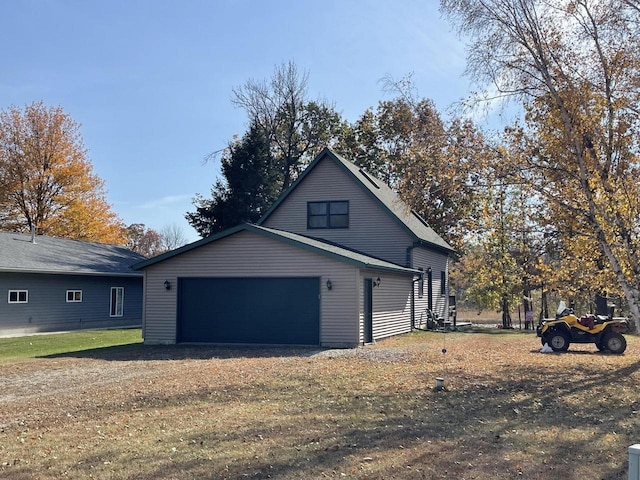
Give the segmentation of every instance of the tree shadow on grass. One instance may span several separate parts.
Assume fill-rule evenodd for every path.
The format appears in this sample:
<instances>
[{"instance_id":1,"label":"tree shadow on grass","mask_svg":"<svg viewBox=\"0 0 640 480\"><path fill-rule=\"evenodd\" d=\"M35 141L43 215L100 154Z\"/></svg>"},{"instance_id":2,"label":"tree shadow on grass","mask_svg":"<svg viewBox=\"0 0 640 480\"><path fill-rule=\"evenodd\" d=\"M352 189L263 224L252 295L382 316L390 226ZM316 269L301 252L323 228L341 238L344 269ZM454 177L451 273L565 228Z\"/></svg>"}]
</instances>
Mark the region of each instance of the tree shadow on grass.
<instances>
[{"instance_id":1,"label":"tree shadow on grass","mask_svg":"<svg viewBox=\"0 0 640 480\"><path fill-rule=\"evenodd\" d=\"M471 327L467 327L456 330L460 333L477 333L495 335L535 335L535 330L528 330L520 329L516 327L512 328L502 328L496 325L487 325L483 326L473 325Z\"/></svg>"},{"instance_id":2,"label":"tree shadow on grass","mask_svg":"<svg viewBox=\"0 0 640 480\"><path fill-rule=\"evenodd\" d=\"M577 468L590 464L594 478L610 480L627 478L625 451L600 451L599 439L614 432L624 436L624 424L633 406L611 395L616 391L611 379L627 379L640 372L640 360L629 365L611 370L592 370L583 377L559 370L554 380L542 371L532 375L525 368L515 367L512 378L487 384L469 384L463 389L437 393L425 390L399 394L381 390L326 391L318 383L314 388L304 387L309 381L306 375L291 378L293 384L303 388L304 396L316 400L308 402L297 399L298 389L285 389L275 384L261 385L259 395L253 384L234 388L232 396L205 388L194 400L204 405L214 404L222 410L241 401L246 403L248 411L254 411L267 397L273 405L289 405L287 412L294 421L282 424L268 416L233 422L234 429L221 429L203 419L201 428L186 435L177 431L161 437L164 458L154 459L154 466L135 477L140 479L163 478L278 478L287 479L349 476L359 478L448 478L516 478L522 468L528 478L562 478L572 480L587 478ZM179 395L140 400L136 406L154 412L165 404L178 406L194 402L193 391L183 398ZM115 456L111 445L95 451L78 463L90 473L89 468ZM577 405L570 400L580 393L586 398L600 389L609 398L605 404ZM247 452L229 462L221 452L243 445ZM527 455L534 460L519 466L519 451L544 448L544 452ZM594 432L592 436L568 435L572 428L586 426ZM174 445L187 453L172 455L166 452Z\"/></svg>"},{"instance_id":3,"label":"tree shadow on grass","mask_svg":"<svg viewBox=\"0 0 640 480\"><path fill-rule=\"evenodd\" d=\"M589 350L584 349L582 350L570 350L562 352L544 352L544 355L556 356L560 355L564 355L568 356L570 355L587 356L598 356L596 357L608 356L617 357L625 355L623 354L615 354L607 351ZM528 352L531 353L543 353L538 349L533 349Z\"/></svg>"},{"instance_id":4,"label":"tree shadow on grass","mask_svg":"<svg viewBox=\"0 0 640 480\"><path fill-rule=\"evenodd\" d=\"M329 388L311 378L307 370L268 382L221 385L204 384L185 393L133 393L129 401L100 406L101 411L132 412L158 419L156 412L175 412L186 406L203 405L211 417L196 418L202 426L185 434L178 426L156 435L159 444L135 455L142 471L146 461L155 463L134 478L275 478L288 479L346 475L362 478L444 478L430 471L449 472L449 478L516 478L521 466L528 478L600 479L613 480L626 478L626 446L632 442L638 424L633 415L640 407L633 394L640 369L640 361L584 362L595 355L614 359L618 356L578 350L552 356L568 360L541 370L519 362L497 366L491 373L477 371L451 390L436 393L426 389L392 391L355 381L350 389ZM309 357L324 350L318 348L268 347L225 347L198 345L149 346L131 344L49 356L49 358L71 357L110 360L169 360L226 358ZM85 455L73 468L88 476L94 468L104 469L105 462L121 455L120 447L109 442ZM240 403L246 406L247 416L223 423L221 428L213 421L216 412L235 407ZM240 444L247 454L228 462L221 452ZM286 413L268 414L268 409L287 406ZM594 475L585 478L583 465L591 466ZM570 434L573 429L589 430L592 434ZM530 462L518 465L522 451ZM30 466L24 465L15 470L24 474ZM274 438L268 449L259 445ZM173 454L172 446L188 451ZM422 468L422 473L407 468Z\"/></svg>"},{"instance_id":5,"label":"tree shadow on grass","mask_svg":"<svg viewBox=\"0 0 640 480\"><path fill-rule=\"evenodd\" d=\"M169 345L146 345L138 343L96 348L41 356L37 357L50 359L63 358L83 358L108 361L147 361L170 360L185 360L189 359L198 360L234 358L308 357L327 350L326 348L315 347L261 346L225 346L185 344Z\"/></svg>"}]
</instances>

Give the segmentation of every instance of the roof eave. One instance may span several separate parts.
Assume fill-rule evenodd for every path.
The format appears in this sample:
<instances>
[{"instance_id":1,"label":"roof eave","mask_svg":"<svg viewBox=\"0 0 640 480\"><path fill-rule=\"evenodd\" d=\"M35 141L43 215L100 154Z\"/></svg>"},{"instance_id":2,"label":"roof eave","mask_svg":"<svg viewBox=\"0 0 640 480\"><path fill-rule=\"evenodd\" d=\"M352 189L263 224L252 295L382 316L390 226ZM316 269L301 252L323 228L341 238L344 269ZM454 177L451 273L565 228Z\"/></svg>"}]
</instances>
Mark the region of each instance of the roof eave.
<instances>
[{"instance_id":1,"label":"roof eave","mask_svg":"<svg viewBox=\"0 0 640 480\"><path fill-rule=\"evenodd\" d=\"M220 239L234 234L244 229L244 225L242 224L223 231L217 234L209 236L195 242L186 245L179 248L151 258L142 261L134 264L130 267L134 270L141 270L150 266L168 259L190 251L202 246Z\"/></svg>"},{"instance_id":2,"label":"roof eave","mask_svg":"<svg viewBox=\"0 0 640 480\"><path fill-rule=\"evenodd\" d=\"M276 239L285 243L322 255L350 264L359 268L374 269L378 270L393 271L399 273L408 273L415 274L420 272L417 270L400 266L380 265L362 261L339 253L324 249L315 246L271 231L261 226L247 224L245 229Z\"/></svg>"},{"instance_id":3,"label":"roof eave","mask_svg":"<svg viewBox=\"0 0 640 480\"><path fill-rule=\"evenodd\" d=\"M332 151L326 146L305 169L295 181L291 184L289 188L282 193L274 203L262 216L255 224L261 226L267 219L279 206L288 197L291 192L293 192L302 181L315 167L326 154L334 155Z\"/></svg>"},{"instance_id":4,"label":"roof eave","mask_svg":"<svg viewBox=\"0 0 640 480\"><path fill-rule=\"evenodd\" d=\"M326 148L326 153L333 158L338 167L351 177L360 188L372 199L407 233L412 237L413 241L418 242L424 245L442 252L453 253L454 250L438 244L429 241L419 236L405 223L397 215L388 205L374 194L345 164L341 161L339 156L329 148ZM431 229L421 216L411 208L410 212L414 215L424 224Z\"/></svg>"},{"instance_id":5,"label":"roof eave","mask_svg":"<svg viewBox=\"0 0 640 480\"><path fill-rule=\"evenodd\" d=\"M84 271L63 271L57 270L35 269L5 268L0 268L0 273L17 273L38 274L61 275L93 276L129 277L142 277L143 273L133 272L106 272Z\"/></svg>"},{"instance_id":6,"label":"roof eave","mask_svg":"<svg viewBox=\"0 0 640 480\"><path fill-rule=\"evenodd\" d=\"M413 269L401 266L383 265L364 261L307 243L262 226L250 224L243 224L227 230L180 248L171 252L157 256L134 265L131 268L135 270L141 270L155 264L202 246L232 235L241 231L248 231L292 245L305 250L331 258L344 263L350 264L358 268L393 272L397 273L414 275L419 274L418 270Z\"/></svg>"},{"instance_id":7,"label":"roof eave","mask_svg":"<svg viewBox=\"0 0 640 480\"><path fill-rule=\"evenodd\" d=\"M455 249L436 244L419 238L416 242L417 245L427 247L430 249L434 250L447 255L455 255L458 253Z\"/></svg>"},{"instance_id":8,"label":"roof eave","mask_svg":"<svg viewBox=\"0 0 640 480\"><path fill-rule=\"evenodd\" d=\"M410 235L415 242L419 242L423 245L448 254L454 254L456 251L447 246L439 245L420 237L392 211L390 207L373 193L343 162L338 155L329 148L325 147L289 188L285 191L258 221L256 225L262 225L267 219L314 168L323 158L327 156L331 157L336 165L355 181L355 183L387 213L404 231ZM417 217L421 222L428 226L422 217L411 209L411 213Z\"/></svg>"}]
</instances>

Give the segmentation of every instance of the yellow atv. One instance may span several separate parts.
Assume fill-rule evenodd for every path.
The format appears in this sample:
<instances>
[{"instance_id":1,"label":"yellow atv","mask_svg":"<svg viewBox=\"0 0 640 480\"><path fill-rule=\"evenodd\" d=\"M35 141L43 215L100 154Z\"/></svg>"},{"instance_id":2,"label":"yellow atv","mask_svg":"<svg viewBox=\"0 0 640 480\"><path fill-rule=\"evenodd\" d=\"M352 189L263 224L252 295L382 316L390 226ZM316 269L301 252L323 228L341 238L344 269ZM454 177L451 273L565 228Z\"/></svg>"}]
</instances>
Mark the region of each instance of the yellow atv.
<instances>
[{"instance_id":1,"label":"yellow atv","mask_svg":"<svg viewBox=\"0 0 640 480\"><path fill-rule=\"evenodd\" d=\"M599 351L608 351L615 354L621 354L625 351L627 344L626 340L622 334L629 330L629 324L627 318L613 318L612 316L586 315L578 318L572 309L566 307L565 303L561 300L555 319L549 319L541 320L537 328L537 334L541 339L542 345L548 344L556 352L566 351L571 343L594 343Z\"/></svg>"}]
</instances>

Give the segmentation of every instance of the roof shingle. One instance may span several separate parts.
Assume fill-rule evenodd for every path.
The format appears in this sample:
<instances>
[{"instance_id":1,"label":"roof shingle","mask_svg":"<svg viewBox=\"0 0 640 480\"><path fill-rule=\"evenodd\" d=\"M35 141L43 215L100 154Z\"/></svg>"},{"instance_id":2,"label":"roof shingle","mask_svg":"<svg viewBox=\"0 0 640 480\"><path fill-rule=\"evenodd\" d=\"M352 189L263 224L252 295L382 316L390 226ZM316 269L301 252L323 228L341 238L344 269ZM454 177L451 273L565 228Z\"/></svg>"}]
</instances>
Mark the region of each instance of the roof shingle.
<instances>
[{"instance_id":1,"label":"roof shingle","mask_svg":"<svg viewBox=\"0 0 640 480\"><path fill-rule=\"evenodd\" d=\"M336 245L301 235L271 228L250 224L242 224L219 233L150 259L141 262L133 266L137 270L142 269L199 247L230 236L242 231L248 231L294 245L337 260L364 268L370 268L397 272L402 273L419 274L418 270L405 267Z\"/></svg>"},{"instance_id":2,"label":"roof shingle","mask_svg":"<svg viewBox=\"0 0 640 480\"><path fill-rule=\"evenodd\" d=\"M31 235L6 232L0 232L0 272L16 272L66 274L112 275L129 275L138 276L142 274L130 268L132 264L142 261L145 257L120 246L43 236L36 236L33 243Z\"/></svg>"}]
</instances>

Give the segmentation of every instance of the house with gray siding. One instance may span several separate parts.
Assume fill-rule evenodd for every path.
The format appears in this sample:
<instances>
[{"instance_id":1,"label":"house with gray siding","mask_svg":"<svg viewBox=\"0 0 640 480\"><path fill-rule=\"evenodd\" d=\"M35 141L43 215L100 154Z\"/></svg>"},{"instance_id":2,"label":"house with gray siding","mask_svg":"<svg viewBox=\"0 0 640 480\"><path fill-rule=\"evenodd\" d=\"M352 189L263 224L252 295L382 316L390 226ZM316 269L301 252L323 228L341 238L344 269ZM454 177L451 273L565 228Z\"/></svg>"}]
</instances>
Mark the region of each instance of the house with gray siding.
<instances>
[{"instance_id":1,"label":"house with gray siding","mask_svg":"<svg viewBox=\"0 0 640 480\"><path fill-rule=\"evenodd\" d=\"M352 347L411 331L417 316L427 308L444 318L448 310L448 260L453 250L422 218L404 204L390 187L327 148L321 152L288 190L284 192L256 225L242 225L137 264L133 268L144 272L143 336L146 343L202 342L228 344L278 344Z\"/></svg>"},{"instance_id":2,"label":"house with gray siding","mask_svg":"<svg viewBox=\"0 0 640 480\"><path fill-rule=\"evenodd\" d=\"M0 335L17 335L33 333L85 329L140 326L142 322L142 290L143 274L131 269L131 265L138 263L145 257L119 246L43 236L35 236L0 231Z\"/></svg>"}]
</instances>

